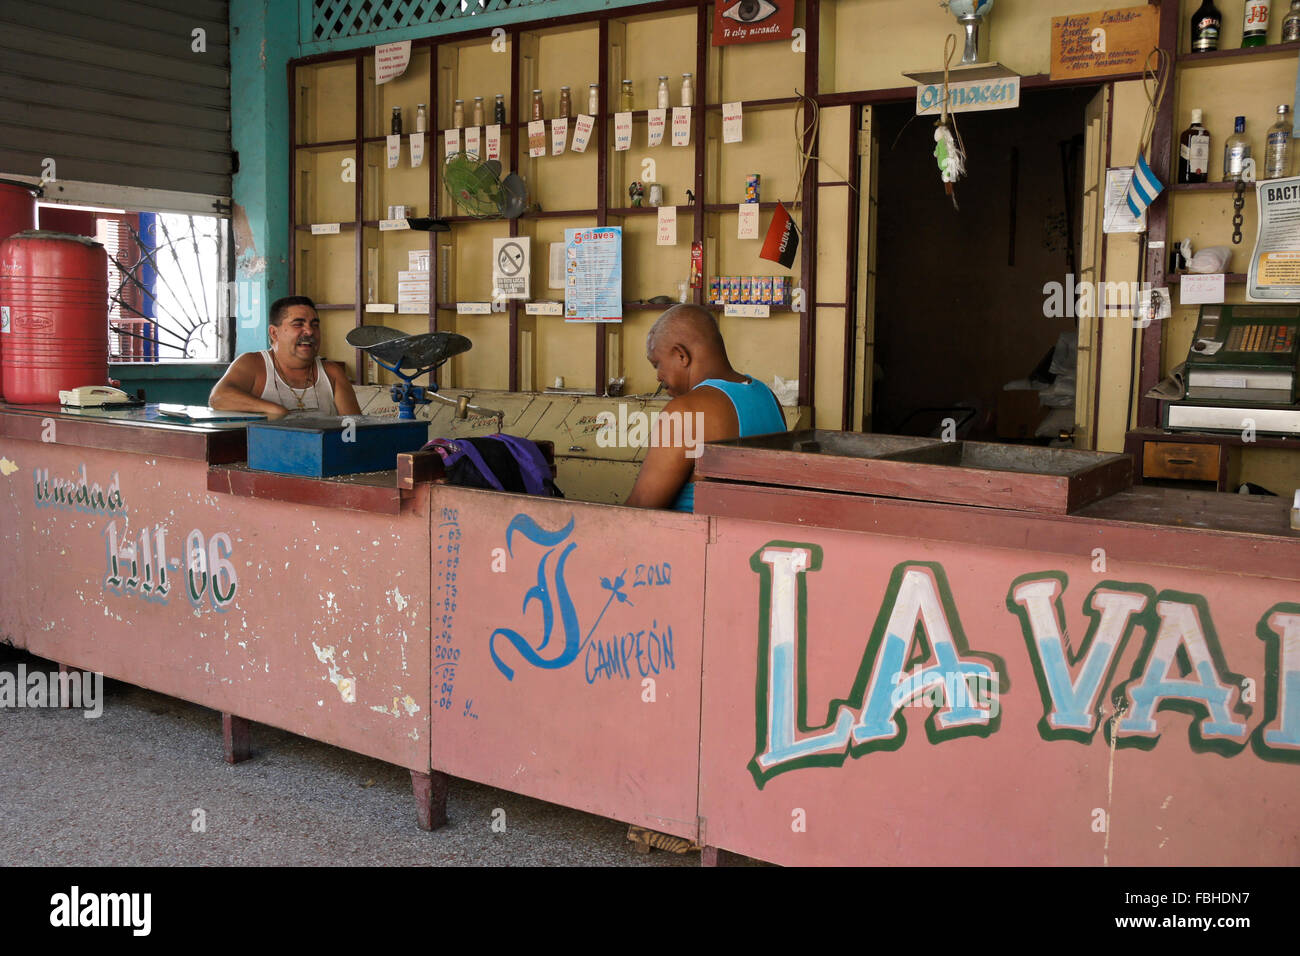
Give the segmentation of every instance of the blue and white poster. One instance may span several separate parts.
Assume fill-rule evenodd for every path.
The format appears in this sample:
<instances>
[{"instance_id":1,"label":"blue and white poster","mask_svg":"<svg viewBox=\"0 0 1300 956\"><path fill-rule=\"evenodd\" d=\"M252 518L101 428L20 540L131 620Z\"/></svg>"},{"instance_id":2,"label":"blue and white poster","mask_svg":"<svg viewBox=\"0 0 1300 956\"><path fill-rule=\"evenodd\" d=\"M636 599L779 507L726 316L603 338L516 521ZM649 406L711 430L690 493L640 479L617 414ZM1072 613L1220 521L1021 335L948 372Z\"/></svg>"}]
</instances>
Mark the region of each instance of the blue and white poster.
<instances>
[{"instance_id":1,"label":"blue and white poster","mask_svg":"<svg viewBox=\"0 0 1300 956\"><path fill-rule=\"evenodd\" d=\"M622 322L622 227L604 226L591 228L565 230L565 319L571 322Z\"/></svg>"}]
</instances>

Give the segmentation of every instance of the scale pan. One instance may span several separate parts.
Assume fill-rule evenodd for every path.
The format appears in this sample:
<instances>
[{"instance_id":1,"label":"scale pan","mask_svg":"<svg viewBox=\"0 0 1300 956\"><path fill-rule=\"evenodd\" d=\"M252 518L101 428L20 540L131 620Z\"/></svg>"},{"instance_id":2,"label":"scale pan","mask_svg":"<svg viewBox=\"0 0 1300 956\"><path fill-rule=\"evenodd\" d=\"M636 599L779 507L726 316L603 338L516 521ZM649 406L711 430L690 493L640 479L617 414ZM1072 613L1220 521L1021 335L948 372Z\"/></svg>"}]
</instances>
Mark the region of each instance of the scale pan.
<instances>
[{"instance_id":1,"label":"scale pan","mask_svg":"<svg viewBox=\"0 0 1300 956\"><path fill-rule=\"evenodd\" d=\"M469 350L473 346L469 339L459 334L447 332L434 332L402 337L383 342L368 349L369 353L382 362L398 368L417 369L427 369L439 366L451 357Z\"/></svg>"},{"instance_id":2,"label":"scale pan","mask_svg":"<svg viewBox=\"0 0 1300 956\"><path fill-rule=\"evenodd\" d=\"M346 340L349 345L355 348L368 349L376 345L401 338L409 337L407 333L381 325L363 325L352 329L347 333Z\"/></svg>"}]
</instances>

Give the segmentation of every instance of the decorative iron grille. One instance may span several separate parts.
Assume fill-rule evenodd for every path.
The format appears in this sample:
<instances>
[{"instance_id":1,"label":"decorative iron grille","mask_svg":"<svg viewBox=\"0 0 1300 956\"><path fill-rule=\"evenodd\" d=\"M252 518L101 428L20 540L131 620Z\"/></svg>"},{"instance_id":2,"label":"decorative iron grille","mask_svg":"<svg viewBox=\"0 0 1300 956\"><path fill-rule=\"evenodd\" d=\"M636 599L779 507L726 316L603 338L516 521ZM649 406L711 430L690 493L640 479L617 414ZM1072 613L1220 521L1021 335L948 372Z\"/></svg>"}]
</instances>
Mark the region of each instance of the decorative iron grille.
<instances>
[{"instance_id":1,"label":"decorative iron grille","mask_svg":"<svg viewBox=\"0 0 1300 956\"><path fill-rule=\"evenodd\" d=\"M504 11L558 2L558 0L312 0L311 41L322 41L444 22L497 11Z\"/></svg>"}]
</instances>

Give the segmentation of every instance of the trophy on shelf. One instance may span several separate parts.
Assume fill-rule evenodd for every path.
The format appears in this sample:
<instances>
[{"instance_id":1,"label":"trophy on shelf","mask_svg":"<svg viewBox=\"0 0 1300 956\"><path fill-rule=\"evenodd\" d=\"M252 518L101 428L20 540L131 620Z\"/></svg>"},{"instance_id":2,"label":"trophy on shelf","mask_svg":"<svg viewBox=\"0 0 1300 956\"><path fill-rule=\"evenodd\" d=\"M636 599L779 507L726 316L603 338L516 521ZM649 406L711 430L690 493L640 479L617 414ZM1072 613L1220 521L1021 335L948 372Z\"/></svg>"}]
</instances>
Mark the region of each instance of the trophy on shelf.
<instances>
[{"instance_id":1,"label":"trophy on shelf","mask_svg":"<svg viewBox=\"0 0 1300 956\"><path fill-rule=\"evenodd\" d=\"M979 63L978 53L979 29L985 16L990 13L993 6L993 0L944 0L941 5L949 10L963 27L965 31L965 47L961 61L962 65Z\"/></svg>"}]
</instances>

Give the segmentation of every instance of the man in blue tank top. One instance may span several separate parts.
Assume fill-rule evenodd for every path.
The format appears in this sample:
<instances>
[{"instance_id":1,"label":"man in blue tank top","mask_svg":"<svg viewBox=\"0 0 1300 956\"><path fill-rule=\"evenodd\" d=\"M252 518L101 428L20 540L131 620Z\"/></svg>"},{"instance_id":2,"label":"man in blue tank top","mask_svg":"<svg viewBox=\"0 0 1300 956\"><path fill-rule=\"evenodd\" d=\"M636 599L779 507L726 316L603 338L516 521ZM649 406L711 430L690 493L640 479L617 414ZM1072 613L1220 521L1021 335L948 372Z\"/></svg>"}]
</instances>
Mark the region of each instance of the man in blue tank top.
<instances>
[{"instance_id":1,"label":"man in blue tank top","mask_svg":"<svg viewBox=\"0 0 1300 956\"><path fill-rule=\"evenodd\" d=\"M702 443L786 431L784 416L772 391L762 382L738 372L730 365L724 342L713 315L696 305L678 305L663 313L647 335L647 357L671 399L665 407L654 430L655 435L626 504L636 507L667 508L687 512L694 511L693 468Z\"/></svg>"}]
</instances>

